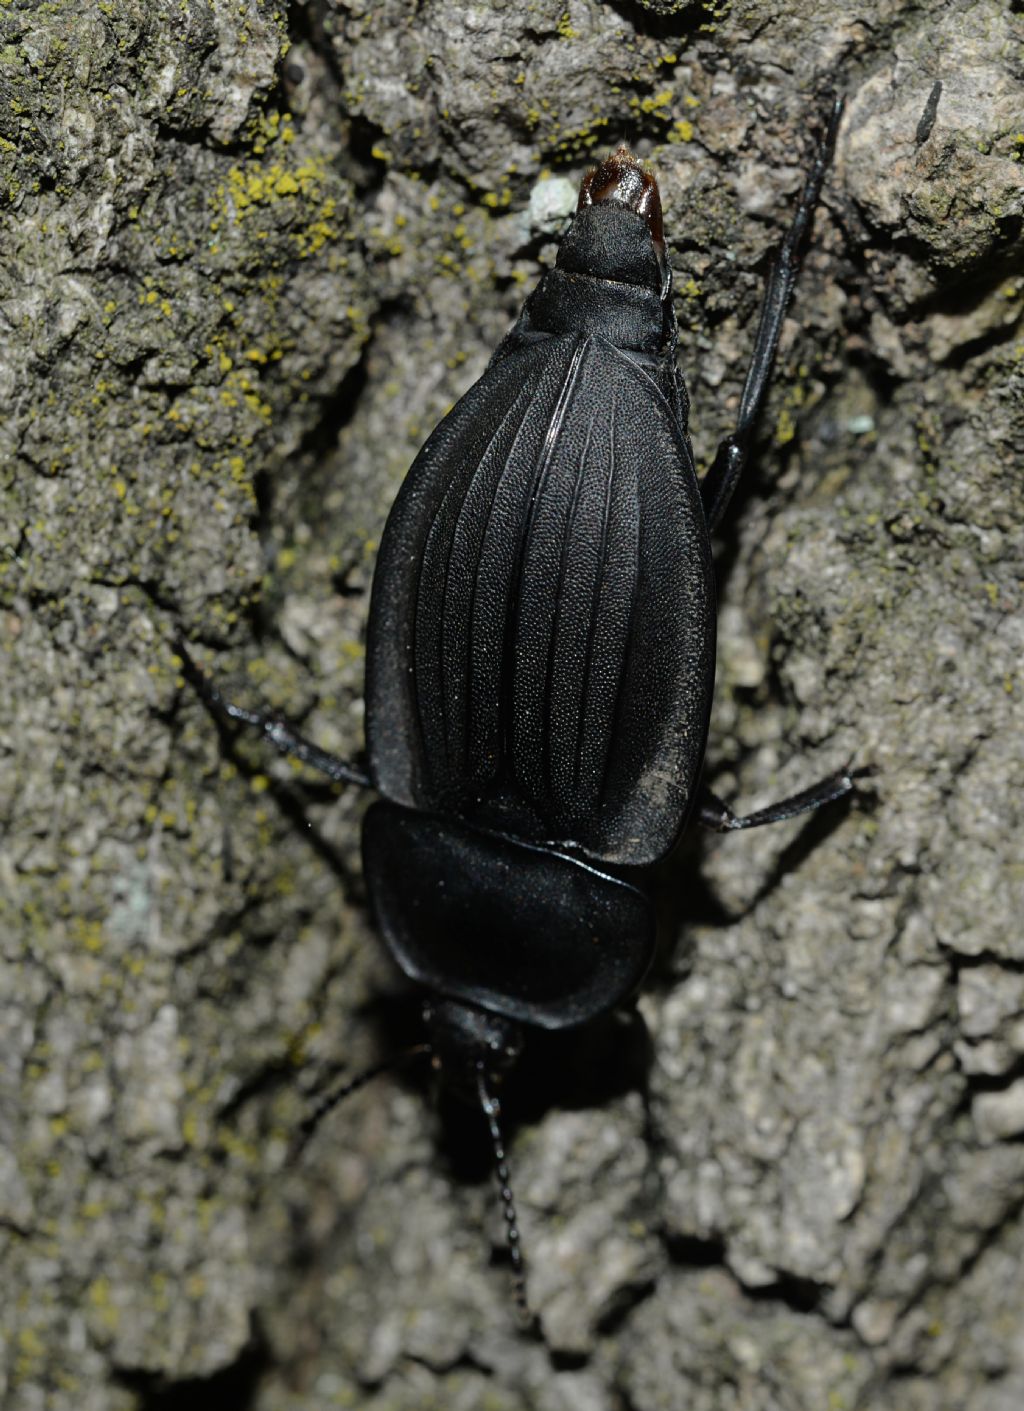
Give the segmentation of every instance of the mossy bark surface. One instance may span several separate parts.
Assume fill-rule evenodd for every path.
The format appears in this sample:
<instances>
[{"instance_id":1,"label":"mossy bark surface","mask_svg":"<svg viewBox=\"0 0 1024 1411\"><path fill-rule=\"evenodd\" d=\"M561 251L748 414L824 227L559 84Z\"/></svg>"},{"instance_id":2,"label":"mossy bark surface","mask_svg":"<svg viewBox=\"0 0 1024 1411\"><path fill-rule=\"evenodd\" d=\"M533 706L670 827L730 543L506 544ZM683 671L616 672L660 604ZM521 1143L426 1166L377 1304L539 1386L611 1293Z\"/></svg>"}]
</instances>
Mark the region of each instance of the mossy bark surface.
<instances>
[{"instance_id":1,"label":"mossy bark surface","mask_svg":"<svg viewBox=\"0 0 1024 1411\"><path fill-rule=\"evenodd\" d=\"M1024 616L1024 329L1024 22L1017 6L981 3L664 3L285 0L14 1L0 8L0 1401L30 1411L126 1411L219 1404L245 1411L459 1407L513 1411L1016 1411L1024 1399L1024 868ZM322 784L250 739L221 735L179 673L176 633L235 697L278 710L339 755L359 752L367 590L386 509L423 438L477 375L545 265L586 164L625 136L659 171L698 458L705 464L736 411L768 260L786 225L832 85L849 95L837 153L791 312L756 456L719 542L721 648L708 780L719 795L756 807L853 760L876 769L854 806L742 836L688 840L664 878L674 925L635 1016L529 1058L508 1096L509 1145L540 1337L517 1334L505 1269L487 1264L501 1231L483 1135L471 1116L432 1101L426 1079L380 1080L331 1116L299 1158L293 1136L315 1090L407 1039L415 1017L368 921L359 865L360 796Z\"/></svg>"}]
</instances>

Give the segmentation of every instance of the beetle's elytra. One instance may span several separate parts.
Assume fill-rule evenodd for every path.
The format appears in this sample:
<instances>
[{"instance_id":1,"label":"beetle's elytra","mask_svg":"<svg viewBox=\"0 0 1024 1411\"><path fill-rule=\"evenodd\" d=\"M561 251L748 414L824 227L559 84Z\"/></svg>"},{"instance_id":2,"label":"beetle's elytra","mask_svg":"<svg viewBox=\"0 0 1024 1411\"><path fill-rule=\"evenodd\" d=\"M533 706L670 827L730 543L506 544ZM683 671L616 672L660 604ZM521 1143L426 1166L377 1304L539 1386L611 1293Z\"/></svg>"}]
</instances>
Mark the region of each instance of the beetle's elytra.
<instances>
[{"instance_id":1,"label":"beetle's elytra","mask_svg":"<svg viewBox=\"0 0 1024 1411\"><path fill-rule=\"evenodd\" d=\"M715 663L715 591L710 539L745 463L797 269L798 253L819 196L842 111L836 100L787 235L770 274L736 424L702 480L696 474L688 434L688 397L676 360L677 333L657 180L624 146L586 176L554 268L543 275L483 375L433 432L410 469L386 523L373 583L368 635L366 698L367 770L324 754L283 722L227 703L182 651L186 672L220 713L260 727L272 742L340 780L371 786L381 796L365 816L363 862L376 924L395 962L424 990L428 1042L415 1046L482 1104L493 1138L521 1305L525 1308L515 1215L501 1143L494 1083L517 1055L530 1028L569 1029L631 998L652 959L655 923L643 871L667 855L691 817L721 831L784 819L850 792L854 777L847 769L770 808L739 817L701 786ZM318 1114L357 1084L351 1083L319 1106Z\"/></svg>"}]
</instances>

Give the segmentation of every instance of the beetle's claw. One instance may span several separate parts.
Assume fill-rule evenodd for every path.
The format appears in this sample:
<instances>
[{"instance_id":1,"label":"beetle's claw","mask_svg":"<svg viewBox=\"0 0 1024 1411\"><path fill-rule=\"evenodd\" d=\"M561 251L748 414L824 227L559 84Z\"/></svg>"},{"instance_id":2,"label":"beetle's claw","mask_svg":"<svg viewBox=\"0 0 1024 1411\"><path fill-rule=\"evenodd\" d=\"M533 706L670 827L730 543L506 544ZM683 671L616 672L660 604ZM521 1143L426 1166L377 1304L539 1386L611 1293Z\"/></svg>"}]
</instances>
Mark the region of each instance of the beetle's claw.
<instances>
[{"instance_id":1,"label":"beetle's claw","mask_svg":"<svg viewBox=\"0 0 1024 1411\"><path fill-rule=\"evenodd\" d=\"M875 763L857 764L854 756L847 763L844 768L843 773L852 780L877 776L881 772Z\"/></svg>"},{"instance_id":2,"label":"beetle's claw","mask_svg":"<svg viewBox=\"0 0 1024 1411\"><path fill-rule=\"evenodd\" d=\"M882 771L873 763L857 765L852 758L847 764L842 772L843 776L849 781L850 792L859 798L874 797L875 791L869 787L867 789L860 787L863 782L873 780L879 777Z\"/></svg>"}]
</instances>

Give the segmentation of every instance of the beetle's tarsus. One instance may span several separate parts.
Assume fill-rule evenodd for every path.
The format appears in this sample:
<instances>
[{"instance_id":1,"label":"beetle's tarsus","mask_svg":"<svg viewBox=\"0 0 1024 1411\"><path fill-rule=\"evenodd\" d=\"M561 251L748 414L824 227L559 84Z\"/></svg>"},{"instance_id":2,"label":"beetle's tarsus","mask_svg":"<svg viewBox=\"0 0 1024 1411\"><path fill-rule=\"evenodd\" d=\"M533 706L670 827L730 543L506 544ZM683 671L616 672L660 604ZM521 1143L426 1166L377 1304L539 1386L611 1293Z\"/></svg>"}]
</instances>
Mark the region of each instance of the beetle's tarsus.
<instances>
[{"instance_id":1,"label":"beetle's tarsus","mask_svg":"<svg viewBox=\"0 0 1024 1411\"><path fill-rule=\"evenodd\" d=\"M283 754L300 760L337 782L355 784L361 787L372 787L370 777L357 766L322 749L304 737L281 717L247 709L225 698L219 689L195 662L182 641L178 638L173 647L182 662L183 674L215 716L257 728L272 746Z\"/></svg>"},{"instance_id":2,"label":"beetle's tarsus","mask_svg":"<svg viewBox=\"0 0 1024 1411\"><path fill-rule=\"evenodd\" d=\"M706 786L702 787L698 808L698 820L702 826L717 832L731 832L783 821L817 808L855 792L857 780L874 772L870 767L853 770L847 767L832 774L798 793L749 814L738 815Z\"/></svg>"},{"instance_id":3,"label":"beetle's tarsus","mask_svg":"<svg viewBox=\"0 0 1024 1411\"><path fill-rule=\"evenodd\" d=\"M753 352L742 395L735 430L720 443L713 463L701 482L701 496L709 529L713 530L721 520L748 458L753 428L763 408L783 323L800 265L801 252L831 159L844 105L843 97L836 96L833 101L825 133L818 147L789 228L776 255L766 284Z\"/></svg>"}]
</instances>

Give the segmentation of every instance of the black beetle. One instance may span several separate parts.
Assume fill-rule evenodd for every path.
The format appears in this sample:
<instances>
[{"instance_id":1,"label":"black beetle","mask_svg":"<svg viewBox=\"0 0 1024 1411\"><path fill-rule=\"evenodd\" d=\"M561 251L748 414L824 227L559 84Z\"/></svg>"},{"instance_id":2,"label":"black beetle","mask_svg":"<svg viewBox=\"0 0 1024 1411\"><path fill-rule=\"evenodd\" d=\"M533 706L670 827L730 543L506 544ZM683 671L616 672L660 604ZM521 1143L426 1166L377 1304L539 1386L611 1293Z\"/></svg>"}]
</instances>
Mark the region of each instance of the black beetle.
<instances>
[{"instance_id":1,"label":"black beetle","mask_svg":"<svg viewBox=\"0 0 1024 1411\"><path fill-rule=\"evenodd\" d=\"M228 703L181 650L186 673L220 714L259 727L273 744L340 780L372 787L382 796L365 814L364 869L376 923L395 961L425 992L427 1039L393 1062L425 1053L483 1107L494 1144L520 1306L525 1311L521 1255L493 1085L520 1053L524 1030L578 1026L631 997L653 958L654 916L645 876L671 851L691 816L721 832L785 819L851 792L856 775L848 768L773 806L739 817L700 784L715 670L715 585L710 541L746 461L798 266L798 255L820 193L843 108L837 99L768 282L735 430L721 443L709 472L698 482L687 432L688 396L676 362L677 331L657 180L624 146L586 176L554 269L544 274L482 376L435 429L410 469L387 520L374 577L369 619L366 694L367 771L322 752L284 722ZM319 1104L311 1121L369 1077L365 1073Z\"/></svg>"}]
</instances>

